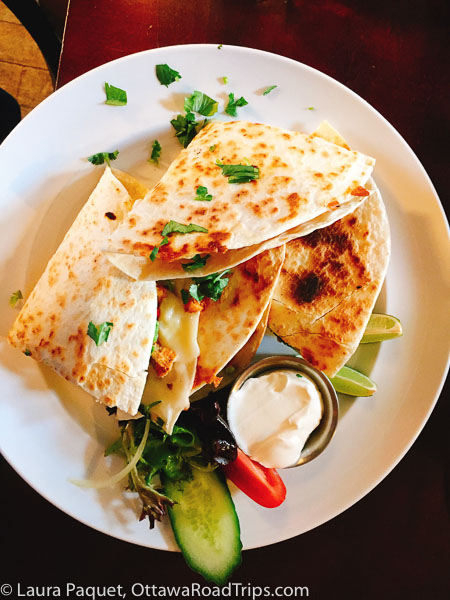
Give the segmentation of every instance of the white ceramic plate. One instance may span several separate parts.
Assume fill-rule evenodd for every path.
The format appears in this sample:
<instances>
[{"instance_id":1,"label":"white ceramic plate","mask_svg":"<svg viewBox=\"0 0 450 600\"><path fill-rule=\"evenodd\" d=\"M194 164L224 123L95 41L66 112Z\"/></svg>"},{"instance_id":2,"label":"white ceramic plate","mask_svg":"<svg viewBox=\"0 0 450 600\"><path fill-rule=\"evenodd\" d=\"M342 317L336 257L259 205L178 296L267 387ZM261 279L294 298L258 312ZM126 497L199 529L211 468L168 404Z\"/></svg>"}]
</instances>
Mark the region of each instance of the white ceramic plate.
<instances>
[{"instance_id":1,"label":"white ceramic plate","mask_svg":"<svg viewBox=\"0 0 450 600\"><path fill-rule=\"evenodd\" d=\"M431 412L445 376L448 352L448 333L442 319L447 312L444 273L449 251L445 219L435 192L421 164L399 134L366 102L337 82L305 65L268 53L243 48L203 45L162 48L128 56L93 70L57 91L27 116L0 148L2 171L0 202L0 334L4 336L18 312L7 304L11 292L20 289L28 295L101 173L84 158L99 151L121 150L115 165L152 184L164 171L147 163L152 141L156 138L162 143L163 167L181 150L168 121L183 110L184 97L197 88L220 100L219 118L229 118L222 114L228 91L244 96L250 104L238 110L240 118L311 132L324 118L331 122L354 148L376 157L375 179L385 199L392 230L392 259L379 307L401 318L405 333L403 338L365 349L355 361L378 382L378 392L373 398L345 399L336 435L327 450L313 463L282 473L288 489L287 500L278 510L262 509L240 493L234 493L245 548L264 546L298 535L331 519L365 495L393 468L414 441ZM0 432L3 455L32 487L65 512L84 523L120 539L155 548L172 549L176 548L167 525L150 532L146 523L137 521L139 510L136 497L117 488L99 491L76 488L67 479L102 476L120 466L102 459L103 446L114 438L113 420L87 396L51 372L7 346L3 337L0 343ZM124 107L105 106L104 82L126 89L129 103ZM180 72L183 79L167 88L157 82L154 66L165 62ZM266 338L264 352L279 352L283 348L272 338ZM265 97L261 91L275 83L278 87Z\"/></svg>"}]
</instances>

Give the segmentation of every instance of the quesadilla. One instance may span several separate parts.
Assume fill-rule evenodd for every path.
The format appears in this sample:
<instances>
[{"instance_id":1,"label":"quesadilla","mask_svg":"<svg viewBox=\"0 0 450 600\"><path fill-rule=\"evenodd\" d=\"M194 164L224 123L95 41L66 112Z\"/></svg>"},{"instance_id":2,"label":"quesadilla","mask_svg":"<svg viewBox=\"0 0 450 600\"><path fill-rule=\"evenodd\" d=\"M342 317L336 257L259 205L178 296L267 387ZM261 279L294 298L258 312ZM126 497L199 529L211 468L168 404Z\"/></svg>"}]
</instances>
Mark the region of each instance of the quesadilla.
<instances>
[{"instance_id":1,"label":"quesadilla","mask_svg":"<svg viewBox=\"0 0 450 600\"><path fill-rule=\"evenodd\" d=\"M196 271L197 276L205 276L234 267L265 251L279 246L319 228L325 227L352 212L365 200L367 196L359 196L341 205L337 205L313 219L264 242L235 250L229 250L223 254L219 253L208 255L204 265L199 267ZM152 262L148 256L137 256L107 252L106 256L111 263L133 279L150 281L154 280L181 279L186 278L186 266L191 261L176 261L168 262L157 258ZM371 189L367 183L365 189L370 195Z\"/></svg>"},{"instance_id":2,"label":"quesadilla","mask_svg":"<svg viewBox=\"0 0 450 600\"><path fill-rule=\"evenodd\" d=\"M146 278L161 279L175 276L172 271L168 276L167 263L191 259L195 254L223 255L261 244L323 215L338 218L334 209L365 197L368 193L364 186L370 176L375 160L361 153L345 149L315 136L255 123L238 121L229 123L215 122L208 124L178 156L157 185L142 199L137 201L125 220L111 236L110 243L105 247L115 265L137 278L144 268ZM164 235L163 230L169 222L196 228L187 235ZM231 265L228 259L237 264L266 248L258 247L235 260L232 254L222 261L221 268ZM197 196L198 187L206 189L210 198ZM157 247L158 251L154 262L146 260ZM141 256L148 262L135 262ZM280 245L284 240L277 240L274 245Z\"/></svg>"},{"instance_id":3,"label":"quesadilla","mask_svg":"<svg viewBox=\"0 0 450 600\"><path fill-rule=\"evenodd\" d=\"M271 300L285 256L285 246L280 247L261 253L233 269L230 280L221 297L217 302L210 302L200 314L198 340L200 350L193 389L195 391L204 385L212 382L218 373L245 344L255 330Z\"/></svg>"},{"instance_id":4,"label":"quesadilla","mask_svg":"<svg viewBox=\"0 0 450 600\"><path fill-rule=\"evenodd\" d=\"M164 347L174 351L173 361L167 373L162 372L160 365L151 365L142 400L143 405L156 403L150 409L151 417L164 421L164 430L170 434L181 411L189 408L192 393L204 387L215 390L221 382L223 374L218 374L253 336L268 309L284 258L284 246L264 252L224 274L226 284L219 298L215 301L209 298L200 306L198 302L192 307L182 301L180 291L189 289L198 278L188 279L174 287L173 291L158 287L164 293L160 293L158 342Z\"/></svg>"},{"instance_id":5,"label":"quesadilla","mask_svg":"<svg viewBox=\"0 0 450 600\"><path fill-rule=\"evenodd\" d=\"M325 228L317 229L311 233L286 244L286 257L274 295L269 316L269 327L282 341L294 348L309 362L330 376L334 376L356 350L384 280L390 256L390 232L385 208L380 193L372 180L367 186L372 190L371 194L355 211ZM329 137L341 144L346 143L328 123L323 123L315 133Z\"/></svg>"},{"instance_id":6,"label":"quesadilla","mask_svg":"<svg viewBox=\"0 0 450 600\"><path fill-rule=\"evenodd\" d=\"M154 282L136 282L110 264L101 251L102 246L133 205L134 197L143 191L139 183L128 176L120 174L129 191L107 167L102 177L46 268L22 309L9 333L8 340L12 345L39 361L43 361L68 380L78 385L107 406L116 407L132 415L136 414L145 384L155 330L157 306L156 286Z\"/></svg>"}]
</instances>

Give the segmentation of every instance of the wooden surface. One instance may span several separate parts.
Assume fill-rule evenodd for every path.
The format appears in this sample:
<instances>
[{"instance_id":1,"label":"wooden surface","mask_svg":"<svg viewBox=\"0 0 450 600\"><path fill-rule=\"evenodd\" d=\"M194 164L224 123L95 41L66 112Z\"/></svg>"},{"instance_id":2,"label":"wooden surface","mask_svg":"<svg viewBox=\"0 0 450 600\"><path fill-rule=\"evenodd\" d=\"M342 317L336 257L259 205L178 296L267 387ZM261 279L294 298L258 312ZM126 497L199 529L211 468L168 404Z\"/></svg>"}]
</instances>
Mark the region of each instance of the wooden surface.
<instances>
[{"instance_id":1,"label":"wooden surface","mask_svg":"<svg viewBox=\"0 0 450 600\"><path fill-rule=\"evenodd\" d=\"M71 0L59 73L59 86L99 64L133 52L164 45L209 42L249 46L282 54L323 71L357 92L385 116L415 150L445 202L448 186L449 92L448 57L445 28L449 21L449 2L435 0L360 2L351 1L249 0L113 0ZM444 599L450 596L449 455L449 391L447 387L422 434L402 462L367 496L334 520L301 536L266 548L244 552L243 564L230 581L265 586L308 586L310 598L382 599ZM56 585L72 581L80 585L124 585L130 599L132 584L183 585L203 581L188 569L179 555L146 549L110 538L73 520L41 498L2 461L3 514L13 516L3 537L7 553L3 565L4 581L26 585Z\"/></svg>"}]
</instances>

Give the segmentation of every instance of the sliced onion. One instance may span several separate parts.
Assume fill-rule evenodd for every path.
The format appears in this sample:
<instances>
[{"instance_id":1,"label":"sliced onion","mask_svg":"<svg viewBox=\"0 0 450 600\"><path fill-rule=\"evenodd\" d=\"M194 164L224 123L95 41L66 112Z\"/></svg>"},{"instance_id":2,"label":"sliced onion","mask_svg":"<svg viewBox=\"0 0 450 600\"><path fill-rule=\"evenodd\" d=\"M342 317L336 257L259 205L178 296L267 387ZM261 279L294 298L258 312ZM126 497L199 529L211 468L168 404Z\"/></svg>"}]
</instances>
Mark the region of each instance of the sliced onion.
<instances>
[{"instance_id":1,"label":"sliced onion","mask_svg":"<svg viewBox=\"0 0 450 600\"><path fill-rule=\"evenodd\" d=\"M150 419L147 418L143 437L131 461L121 470L110 478L99 480L81 480L69 479L70 482L80 487L98 489L114 485L128 475L137 464L143 453L148 436L150 424Z\"/></svg>"}]
</instances>

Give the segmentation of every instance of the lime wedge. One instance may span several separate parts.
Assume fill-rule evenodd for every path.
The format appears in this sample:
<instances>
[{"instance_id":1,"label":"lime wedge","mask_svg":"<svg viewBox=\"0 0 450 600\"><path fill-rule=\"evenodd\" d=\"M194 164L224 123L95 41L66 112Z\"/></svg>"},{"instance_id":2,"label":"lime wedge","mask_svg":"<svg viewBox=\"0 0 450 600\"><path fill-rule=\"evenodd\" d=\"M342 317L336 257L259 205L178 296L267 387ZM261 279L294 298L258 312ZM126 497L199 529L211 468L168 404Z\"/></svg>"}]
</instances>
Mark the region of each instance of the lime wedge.
<instances>
[{"instance_id":1,"label":"lime wedge","mask_svg":"<svg viewBox=\"0 0 450 600\"><path fill-rule=\"evenodd\" d=\"M336 391L342 393L354 396L370 396L374 394L377 388L375 383L370 378L351 368L344 365L335 376L330 379L330 380Z\"/></svg>"},{"instance_id":2,"label":"lime wedge","mask_svg":"<svg viewBox=\"0 0 450 600\"><path fill-rule=\"evenodd\" d=\"M390 315L380 314L372 314L369 320L360 343L367 343L380 342L402 336L402 325L398 318Z\"/></svg>"}]
</instances>

